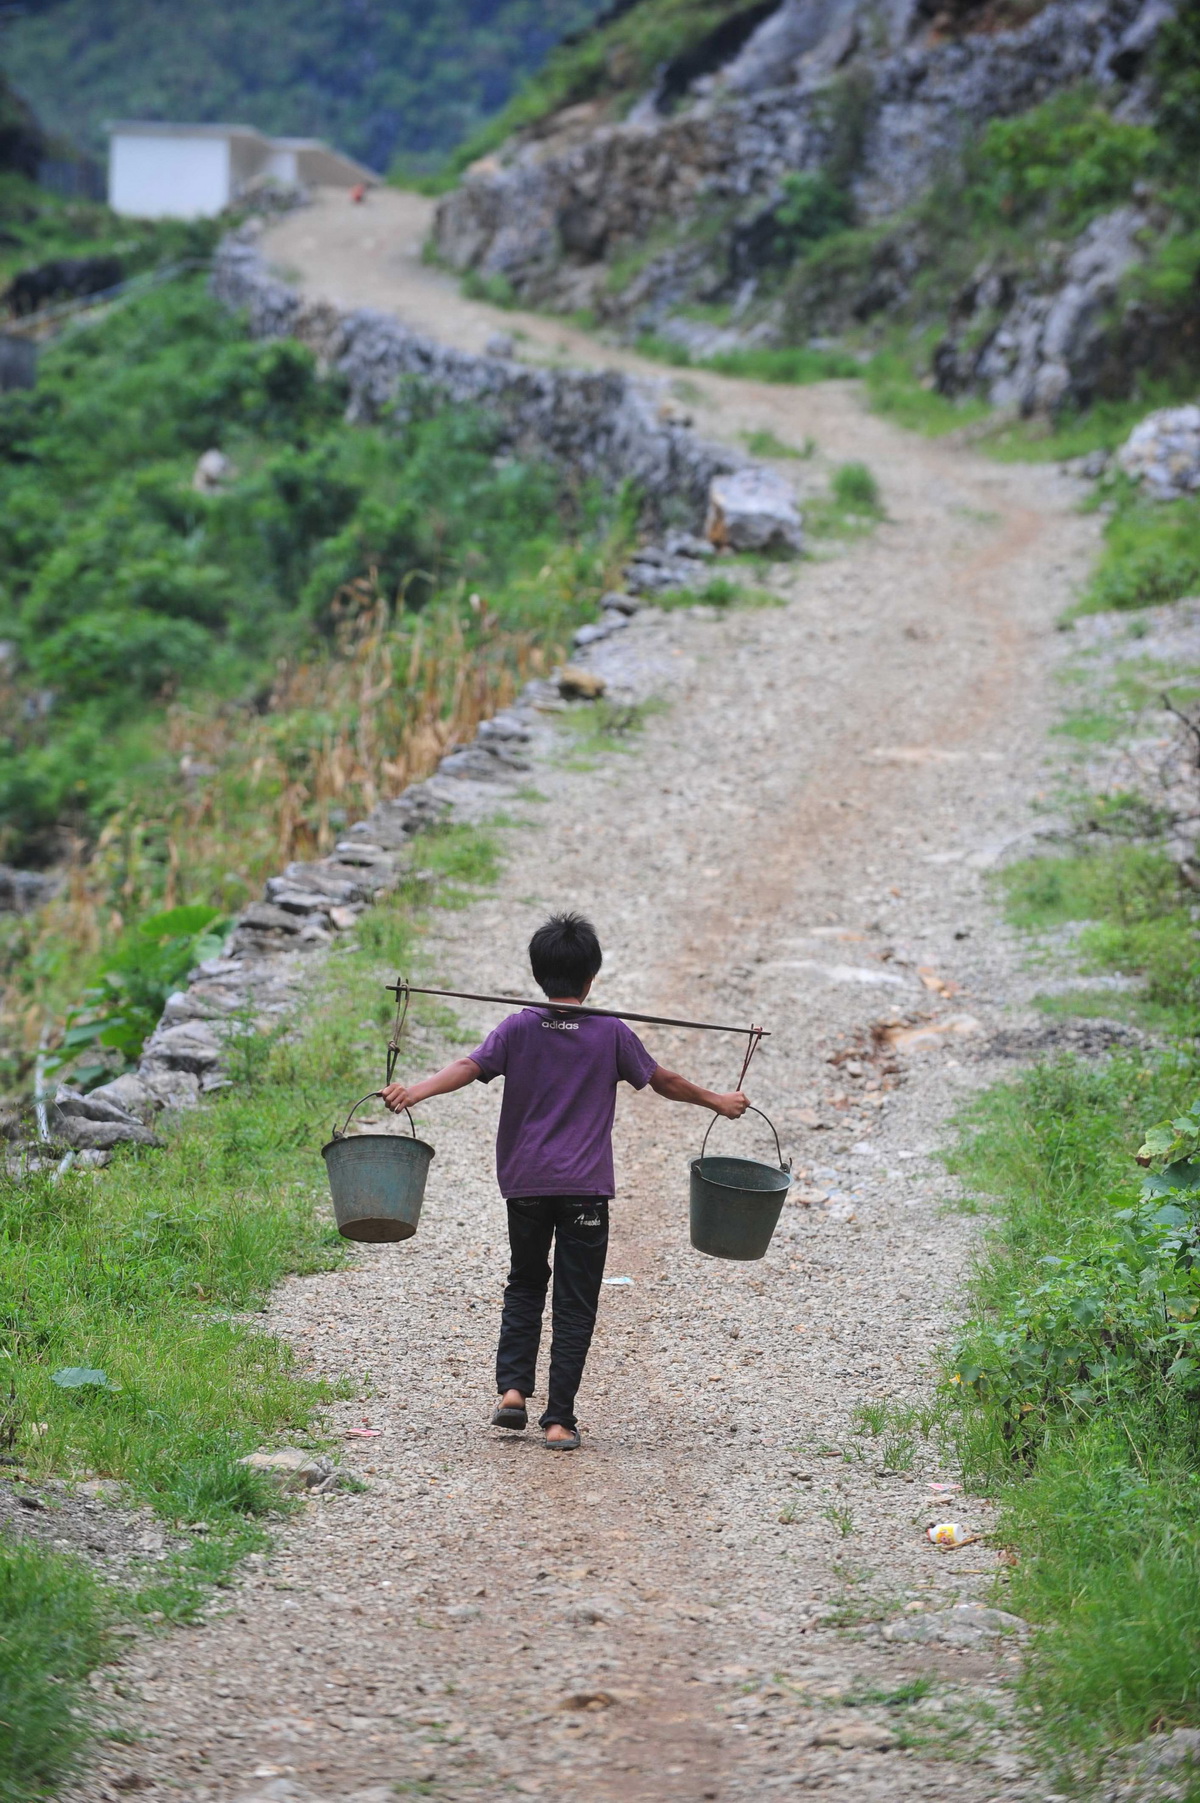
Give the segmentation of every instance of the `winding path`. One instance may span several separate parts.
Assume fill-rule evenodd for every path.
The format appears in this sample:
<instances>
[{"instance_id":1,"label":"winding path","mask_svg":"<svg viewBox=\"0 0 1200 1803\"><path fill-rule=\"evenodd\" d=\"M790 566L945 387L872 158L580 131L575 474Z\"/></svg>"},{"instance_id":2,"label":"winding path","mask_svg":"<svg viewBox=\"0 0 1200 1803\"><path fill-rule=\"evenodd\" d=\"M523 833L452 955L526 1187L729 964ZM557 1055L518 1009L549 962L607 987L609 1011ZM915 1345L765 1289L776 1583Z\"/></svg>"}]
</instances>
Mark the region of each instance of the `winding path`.
<instances>
[{"instance_id":1,"label":"winding path","mask_svg":"<svg viewBox=\"0 0 1200 1803\"><path fill-rule=\"evenodd\" d=\"M703 1259L686 1246L686 1172L703 1120L646 1094L621 1101L612 1274L633 1282L608 1288L581 1406L585 1452L549 1460L536 1439L490 1437L484 1426L504 1255L489 1155L498 1095L473 1089L424 1111L439 1150L423 1229L407 1247L368 1250L350 1269L285 1284L269 1319L323 1373L370 1378L371 1398L335 1411L342 1430L368 1412L381 1437L344 1442L369 1491L314 1501L208 1625L136 1654L123 1670L124 1710L153 1736L132 1760L157 1798L375 1800L414 1793L453 1801L537 1795L555 1803L692 1803L815 1794L964 1803L1034 1796L996 1688L1015 1655L1002 1644L894 1643L853 1624L890 1609L917 1614L983 1595L997 1562L983 1545L942 1555L923 1539L935 1483L952 1477L924 1441L908 1452L855 1429L856 1404L929 1398L932 1349L950 1330L975 1224L942 1206L948 1185L931 1159L961 1098L999 1068L988 1034L1020 1018L1030 984L987 899L983 870L1028 823L1053 707L1054 624L1086 571L1097 537L1068 478L909 436L866 411L853 383L790 390L689 372L688 405L713 437L765 429L818 455L780 465L810 489L831 460L863 458L879 477L889 517L869 538L776 573L786 607L710 619L673 616L653 629L668 701L628 752L554 759L537 770L496 891L438 926L427 968L455 988L520 989L525 939L546 907L572 904L595 916L608 953L600 998L654 1011L763 1019L774 1029L749 1085L791 1145L811 1203L790 1203L768 1259L742 1267ZM473 304L419 258L426 202L382 192L357 209L335 195L273 229L267 253L316 295L378 306L468 349L517 330L524 354L652 368L556 322ZM879 1022L969 1015L978 1030L899 1057L831 1066L828 1054ZM728 1047L648 1032L652 1050L705 1081L732 1081ZM88 1783L93 1799L129 1768L125 1754ZM953 1512L985 1525L986 1505L970 1499ZM464 1007L468 1031L493 1017Z\"/></svg>"}]
</instances>

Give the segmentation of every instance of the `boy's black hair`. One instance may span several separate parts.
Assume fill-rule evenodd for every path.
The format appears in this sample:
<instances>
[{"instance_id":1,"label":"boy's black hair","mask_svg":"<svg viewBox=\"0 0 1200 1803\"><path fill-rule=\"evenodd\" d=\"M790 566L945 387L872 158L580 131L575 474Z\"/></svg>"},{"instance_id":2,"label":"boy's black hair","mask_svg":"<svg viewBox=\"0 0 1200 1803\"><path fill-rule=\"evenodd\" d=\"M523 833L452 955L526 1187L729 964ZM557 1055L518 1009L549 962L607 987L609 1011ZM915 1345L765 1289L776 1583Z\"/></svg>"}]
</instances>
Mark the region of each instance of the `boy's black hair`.
<instances>
[{"instance_id":1,"label":"boy's black hair","mask_svg":"<svg viewBox=\"0 0 1200 1803\"><path fill-rule=\"evenodd\" d=\"M601 968L603 957L597 934L591 922L577 914L570 912L553 916L533 934L528 947L533 977L547 995L559 997L578 996Z\"/></svg>"}]
</instances>

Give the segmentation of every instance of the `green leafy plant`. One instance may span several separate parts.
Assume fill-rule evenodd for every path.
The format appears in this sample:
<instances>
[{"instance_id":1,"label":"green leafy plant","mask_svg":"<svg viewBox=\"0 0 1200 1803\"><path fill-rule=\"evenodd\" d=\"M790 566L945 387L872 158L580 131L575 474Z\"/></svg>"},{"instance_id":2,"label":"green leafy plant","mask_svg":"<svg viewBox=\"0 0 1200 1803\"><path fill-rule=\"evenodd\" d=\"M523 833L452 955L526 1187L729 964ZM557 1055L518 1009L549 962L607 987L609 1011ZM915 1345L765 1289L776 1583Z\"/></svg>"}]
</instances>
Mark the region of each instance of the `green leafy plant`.
<instances>
[{"instance_id":1,"label":"green leafy plant","mask_svg":"<svg viewBox=\"0 0 1200 1803\"><path fill-rule=\"evenodd\" d=\"M216 907L194 904L153 915L122 937L97 985L86 993L79 1007L69 1012L59 1055L48 1062L48 1069L60 1070L73 1062L77 1080L85 1084L103 1074L134 1065L169 996L194 965L218 954L224 941L223 920ZM115 1055L91 1065L79 1062L91 1050Z\"/></svg>"},{"instance_id":2,"label":"green leafy plant","mask_svg":"<svg viewBox=\"0 0 1200 1803\"><path fill-rule=\"evenodd\" d=\"M106 1373L100 1369L85 1367L65 1367L51 1375L51 1381L61 1388L71 1390L91 1387L106 1389L111 1387Z\"/></svg>"},{"instance_id":3,"label":"green leafy plant","mask_svg":"<svg viewBox=\"0 0 1200 1803\"><path fill-rule=\"evenodd\" d=\"M1159 1169L1147 1183L1146 1190L1155 1195L1178 1185L1189 1190L1200 1187L1200 1171L1194 1162L1200 1157L1200 1098L1188 1110L1151 1128L1137 1154L1138 1163L1146 1167L1158 1165Z\"/></svg>"}]
</instances>

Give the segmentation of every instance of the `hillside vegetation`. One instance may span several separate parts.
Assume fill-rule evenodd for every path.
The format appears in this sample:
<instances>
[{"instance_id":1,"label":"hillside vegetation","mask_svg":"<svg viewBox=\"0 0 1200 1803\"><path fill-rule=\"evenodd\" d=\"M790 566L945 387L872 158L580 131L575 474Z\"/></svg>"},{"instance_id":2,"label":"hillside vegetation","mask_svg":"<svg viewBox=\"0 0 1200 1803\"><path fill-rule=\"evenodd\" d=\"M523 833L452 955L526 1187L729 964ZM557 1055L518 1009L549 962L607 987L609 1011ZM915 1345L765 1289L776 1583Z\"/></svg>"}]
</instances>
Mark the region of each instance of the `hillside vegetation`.
<instances>
[{"instance_id":1,"label":"hillside vegetation","mask_svg":"<svg viewBox=\"0 0 1200 1803\"><path fill-rule=\"evenodd\" d=\"M1037 5L929 7L884 26L863 10L834 29L822 15L756 6L679 8L672 0L641 0L554 53L487 130L489 145L510 127L514 137L440 204L434 234L439 255L495 295L574 313L680 363L721 357L720 368L800 380L835 374L880 352L949 404L979 400L1049 418L1104 402L1185 390L1194 379L1200 338L1200 240L1192 175L1200 136L1200 17L1190 0L1156 34L1118 52L1136 10L1117 0L1084 15L1070 0L1054 0L1054 19ZM602 128L633 106L642 131L618 135ZM936 158L919 148L926 137L944 147ZM1084 298L1056 307L1072 287Z\"/></svg>"},{"instance_id":2,"label":"hillside vegetation","mask_svg":"<svg viewBox=\"0 0 1200 1803\"><path fill-rule=\"evenodd\" d=\"M748 5L745 0L636 0L630 3L606 6L591 30L579 31L556 49L520 85L506 107L454 152L448 167L457 171L514 132L541 126L562 108L594 101L603 116L617 119L654 82L669 92L673 82L699 74L708 63L733 53L760 21L774 9L774 1Z\"/></svg>"},{"instance_id":3,"label":"hillside vegetation","mask_svg":"<svg viewBox=\"0 0 1200 1803\"><path fill-rule=\"evenodd\" d=\"M35 959L23 923L10 929L11 981L45 997L48 972L72 973L156 907L203 902L227 910L245 902L281 858L330 845L347 813L399 788L564 642L603 578L602 524L587 496L569 499L549 469L499 456L488 419L437 409L415 388L377 428L345 426L341 385L317 375L311 354L293 343L251 343L194 278L184 278L65 338L45 357L38 390L0 399L0 631L17 653L6 666L0 768L3 856L27 864L69 859L80 868L71 896L41 922ZM198 456L214 448L229 459L225 478L209 493L192 485Z\"/></svg>"},{"instance_id":4,"label":"hillside vegetation","mask_svg":"<svg viewBox=\"0 0 1200 1803\"><path fill-rule=\"evenodd\" d=\"M261 0L249 8L202 0L189 8L184 31L177 10L159 0L40 0L10 11L0 26L0 60L46 126L95 152L103 148L105 120L124 118L247 122L273 134L321 136L383 172L398 158L415 166L439 160L508 100L515 83L538 66L552 45L595 15L600 0L560 0L552 9L521 0L391 0L367 9L345 0Z\"/></svg>"}]
</instances>

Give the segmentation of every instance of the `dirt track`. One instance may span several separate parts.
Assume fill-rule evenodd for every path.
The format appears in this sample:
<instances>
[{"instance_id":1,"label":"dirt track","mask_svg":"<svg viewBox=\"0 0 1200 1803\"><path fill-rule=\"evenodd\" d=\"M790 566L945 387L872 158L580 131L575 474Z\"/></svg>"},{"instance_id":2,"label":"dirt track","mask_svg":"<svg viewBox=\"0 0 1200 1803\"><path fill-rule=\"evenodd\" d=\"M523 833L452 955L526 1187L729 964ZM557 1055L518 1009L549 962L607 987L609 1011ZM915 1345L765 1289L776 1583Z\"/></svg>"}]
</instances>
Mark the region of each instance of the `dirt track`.
<instances>
[{"instance_id":1,"label":"dirt track","mask_svg":"<svg viewBox=\"0 0 1200 1803\"><path fill-rule=\"evenodd\" d=\"M705 1260L686 1247L686 1169L704 1119L647 1094L621 1101L611 1273L634 1281L607 1290L581 1405L586 1450L570 1458L485 1431L504 1247L489 1158L499 1095L472 1089L422 1111L439 1151L422 1232L406 1247L370 1251L349 1271L285 1285L270 1320L328 1374L370 1375L370 1399L338 1410L341 1430L368 1416L382 1437L344 1443L370 1492L313 1502L220 1618L138 1655L126 1670L126 1714L153 1735L144 1750L107 1762L109 1778L136 1768L159 1797L371 1799L412 1791L450 1800L532 1794L564 1803L764 1799L802 1789L880 1800L1038 1797L1009 1737L979 1719L1012 1655L999 1648L898 1645L823 1620L984 1595L996 1557L980 1545L941 1555L922 1539L931 1481L951 1478L920 1445L911 1471L883 1475L881 1444L853 1430L855 1403L926 1397L931 1349L946 1335L975 1224L941 1207L948 1188L929 1159L959 1098L996 1069L988 1034L1019 1019L1029 983L987 900L982 871L1028 822L1053 703L1054 623L1086 570L1097 536L1066 478L911 437L866 413L852 384L788 390L692 374L698 427L718 437L766 426L787 441L817 440L818 459L781 465L806 485L829 459L863 458L881 481L889 521L854 547L778 572L787 607L712 620L671 617L654 641L675 675L634 749L580 770L568 756L539 769L496 894L443 923L427 968L454 987L523 988L522 944L547 906L573 904L594 915L609 955L597 999L657 1011L764 1020L774 1031L747 1087L777 1123L816 1202L790 1204L768 1259L742 1267ZM384 193L356 211L340 196L287 220L272 233L268 255L335 300L382 306L469 349L517 327L531 353L639 364L554 323L471 304L417 255L424 202ZM826 1063L828 1053L891 1012L971 1017L978 1029L904 1058L897 1087ZM705 1082L733 1081L729 1048L648 1031L652 1051ZM889 1709L880 1698L923 1675L935 1680L933 1705ZM984 1526L986 1507L957 1501L942 1512ZM882 1745L901 1724L915 1745ZM468 1029L495 1017L465 1007Z\"/></svg>"}]
</instances>

